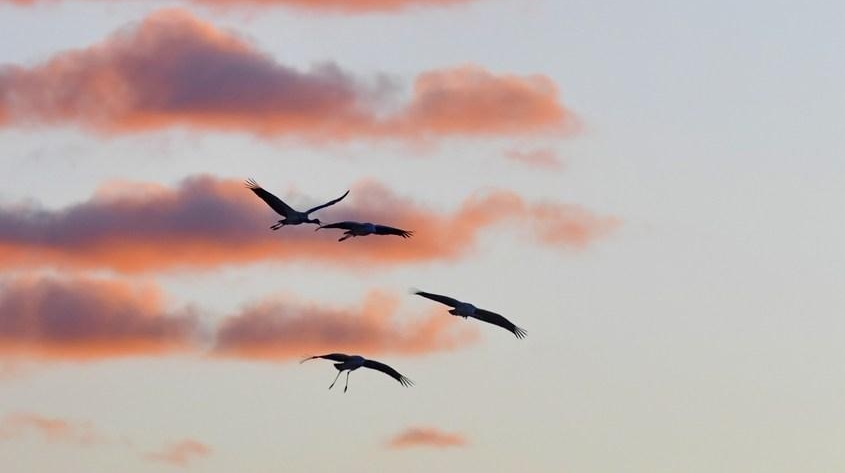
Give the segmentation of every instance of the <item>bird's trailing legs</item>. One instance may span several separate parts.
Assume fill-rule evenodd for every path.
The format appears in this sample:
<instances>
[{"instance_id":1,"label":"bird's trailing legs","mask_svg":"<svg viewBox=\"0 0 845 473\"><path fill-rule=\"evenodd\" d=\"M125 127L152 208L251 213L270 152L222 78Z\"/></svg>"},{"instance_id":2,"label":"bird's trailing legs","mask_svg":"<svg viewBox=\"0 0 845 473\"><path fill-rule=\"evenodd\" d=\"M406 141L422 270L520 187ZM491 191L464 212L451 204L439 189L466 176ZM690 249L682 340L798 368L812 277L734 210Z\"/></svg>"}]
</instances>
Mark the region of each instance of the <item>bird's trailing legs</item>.
<instances>
[{"instance_id":1,"label":"bird's trailing legs","mask_svg":"<svg viewBox=\"0 0 845 473\"><path fill-rule=\"evenodd\" d=\"M346 384L344 390L344 394L347 391L348 387L349 375L351 372L352 371L347 371Z\"/></svg>"},{"instance_id":2,"label":"bird's trailing legs","mask_svg":"<svg viewBox=\"0 0 845 473\"><path fill-rule=\"evenodd\" d=\"M282 227L286 225L286 224L280 221L270 227L273 230L277 230Z\"/></svg>"},{"instance_id":3,"label":"bird's trailing legs","mask_svg":"<svg viewBox=\"0 0 845 473\"><path fill-rule=\"evenodd\" d=\"M329 387L328 389L331 389L334 385L342 372L343 371L338 371L338 373L336 377L332 383ZM348 381L347 382L348 384Z\"/></svg>"}]
</instances>

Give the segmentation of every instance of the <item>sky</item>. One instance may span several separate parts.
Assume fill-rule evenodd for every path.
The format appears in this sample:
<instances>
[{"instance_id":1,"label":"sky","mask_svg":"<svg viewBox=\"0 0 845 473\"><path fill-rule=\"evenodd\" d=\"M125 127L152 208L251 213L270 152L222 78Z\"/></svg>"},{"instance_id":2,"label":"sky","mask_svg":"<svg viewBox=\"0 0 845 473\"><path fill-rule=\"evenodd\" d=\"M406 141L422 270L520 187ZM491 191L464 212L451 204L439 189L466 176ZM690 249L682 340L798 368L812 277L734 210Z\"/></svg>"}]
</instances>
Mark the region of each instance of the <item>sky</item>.
<instances>
[{"instance_id":1,"label":"sky","mask_svg":"<svg viewBox=\"0 0 845 473\"><path fill-rule=\"evenodd\" d=\"M630 472L838 472L845 468L845 364L845 290L845 103L842 2L726 2L495 0L0 0L0 416L0 467L9 472L305 471ZM269 230L279 217L242 184L250 176L296 209L309 208L351 191L346 200L314 214L325 223L343 220L372 221L414 231L413 237L369 236L338 242L339 232L305 225ZM416 383L409 389L380 373L364 369L351 373L348 392L327 388L336 372L326 359L299 364L301 357L334 352L357 354L387 363ZM502 314L528 332L523 340L496 326L450 316L446 306L409 294L410 287L445 294Z\"/></svg>"}]
</instances>

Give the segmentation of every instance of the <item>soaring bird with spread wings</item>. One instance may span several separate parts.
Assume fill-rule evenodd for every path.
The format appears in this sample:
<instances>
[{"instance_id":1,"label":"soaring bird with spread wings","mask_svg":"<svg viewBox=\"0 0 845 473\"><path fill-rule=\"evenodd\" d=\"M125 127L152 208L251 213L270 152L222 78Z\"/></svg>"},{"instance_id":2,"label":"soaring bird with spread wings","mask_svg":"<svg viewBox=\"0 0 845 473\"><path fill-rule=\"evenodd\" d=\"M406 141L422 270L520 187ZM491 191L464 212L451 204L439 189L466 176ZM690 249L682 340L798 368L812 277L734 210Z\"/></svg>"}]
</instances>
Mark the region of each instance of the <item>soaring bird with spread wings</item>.
<instances>
[{"instance_id":1,"label":"soaring bird with spread wings","mask_svg":"<svg viewBox=\"0 0 845 473\"><path fill-rule=\"evenodd\" d=\"M501 315L482 309L478 308L471 304L464 302L445 296L412 289L411 293L436 301L453 308L447 312L453 315L466 318L471 317L492 324L502 327L511 332L518 338L526 337L527 331L517 326Z\"/></svg>"},{"instance_id":2,"label":"soaring bird with spread wings","mask_svg":"<svg viewBox=\"0 0 845 473\"><path fill-rule=\"evenodd\" d=\"M351 221L344 221L325 225L321 225L314 231L325 228L345 229L344 236L337 241L343 241L351 237L365 236L373 234L378 235L396 235L404 238L408 238L412 236L414 232L387 226L370 223L363 223Z\"/></svg>"},{"instance_id":3,"label":"soaring bird with spread wings","mask_svg":"<svg viewBox=\"0 0 845 473\"><path fill-rule=\"evenodd\" d=\"M305 223L310 223L320 225L321 223L319 219L313 219L309 218L309 214L321 209L335 204L345 198L348 194L349 190L338 198L312 208L304 212L297 211L292 208L283 201L271 193L262 188L256 181L250 178L245 182L246 186L271 207L276 212L285 218L270 227L274 231L286 225L297 225Z\"/></svg>"},{"instance_id":4,"label":"soaring bird with spread wings","mask_svg":"<svg viewBox=\"0 0 845 473\"><path fill-rule=\"evenodd\" d=\"M363 367L380 371L392 377L406 387L414 385L413 381L407 378L389 366L374 360L370 360L357 355L349 355L338 353L312 356L303 359L300 363L313 359L319 358L337 361L334 366L338 371L337 376L329 387L330 390L334 385L342 372L347 370L346 383L344 389L345 393L348 388L349 374L353 371Z\"/></svg>"}]
</instances>

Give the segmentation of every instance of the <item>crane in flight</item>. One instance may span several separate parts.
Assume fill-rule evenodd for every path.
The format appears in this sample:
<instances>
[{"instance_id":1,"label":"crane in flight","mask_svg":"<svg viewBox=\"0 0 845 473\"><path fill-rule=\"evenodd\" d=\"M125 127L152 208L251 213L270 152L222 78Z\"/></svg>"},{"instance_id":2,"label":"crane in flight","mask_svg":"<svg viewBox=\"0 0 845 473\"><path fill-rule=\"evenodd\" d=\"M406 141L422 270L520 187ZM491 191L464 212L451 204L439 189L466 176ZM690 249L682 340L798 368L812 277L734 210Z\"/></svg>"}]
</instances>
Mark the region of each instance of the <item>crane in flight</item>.
<instances>
[{"instance_id":1,"label":"crane in flight","mask_svg":"<svg viewBox=\"0 0 845 473\"><path fill-rule=\"evenodd\" d=\"M378 235L396 235L404 238L408 238L412 236L414 232L387 226L370 223L365 223L350 221L343 221L325 225L321 225L314 231L325 228L345 229L344 236L337 241L343 241L351 237L365 236L373 234Z\"/></svg>"},{"instance_id":2,"label":"crane in flight","mask_svg":"<svg viewBox=\"0 0 845 473\"><path fill-rule=\"evenodd\" d=\"M311 356L303 359L300 363L313 359L319 358L337 361L334 366L338 371L337 376L329 387L330 390L334 385L342 372L347 370L346 383L344 389L345 393L348 388L349 374L353 371L363 367L380 371L392 377L406 387L413 386L413 381L402 375L394 369L387 365L374 360L370 360L357 355L348 355L340 353L331 353L331 354Z\"/></svg>"},{"instance_id":3,"label":"crane in flight","mask_svg":"<svg viewBox=\"0 0 845 473\"><path fill-rule=\"evenodd\" d=\"M275 212L285 218L270 227L274 231L286 225L297 225L305 223L310 223L320 225L321 223L319 219L313 219L309 218L309 214L321 209L335 204L345 198L349 194L349 189L340 197L302 212L296 210L292 208L276 196L262 188L254 179L251 178L245 181L245 185L273 209Z\"/></svg>"},{"instance_id":4,"label":"crane in flight","mask_svg":"<svg viewBox=\"0 0 845 473\"><path fill-rule=\"evenodd\" d=\"M518 338L524 338L527 334L526 330L518 327L503 316L493 312L478 308L471 304L464 302L442 295L425 292L415 289L411 289L411 293L417 295L433 300L453 308L447 312L453 315L460 316L465 318L470 317L492 324L502 327L511 332Z\"/></svg>"}]
</instances>

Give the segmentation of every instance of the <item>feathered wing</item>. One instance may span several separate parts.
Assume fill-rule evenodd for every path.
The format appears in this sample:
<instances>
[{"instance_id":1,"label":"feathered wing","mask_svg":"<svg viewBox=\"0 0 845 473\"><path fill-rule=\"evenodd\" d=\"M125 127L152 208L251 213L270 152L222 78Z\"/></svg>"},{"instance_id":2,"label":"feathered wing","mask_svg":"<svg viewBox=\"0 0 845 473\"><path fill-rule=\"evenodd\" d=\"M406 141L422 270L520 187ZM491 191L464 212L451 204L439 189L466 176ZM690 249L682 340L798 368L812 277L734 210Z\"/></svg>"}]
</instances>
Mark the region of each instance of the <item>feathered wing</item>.
<instances>
[{"instance_id":1,"label":"feathered wing","mask_svg":"<svg viewBox=\"0 0 845 473\"><path fill-rule=\"evenodd\" d=\"M339 353L332 353L330 354L322 355L318 355L307 357L300 361L300 363L304 363L306 361L313 359L319 358L331 360L340 362L344 362L348 360L352 356L348 355Z\"/></svg>"},{"instance_id":2,"label":"feathered wing","mask_svg":"<svg viewBox=\"0 0 845 473\"><path fill-rule=\"evenodd\" d=\"M281 215L286 217L292 213L297 212L273 194L265 190L254 180L250 178L245 182L246 186L250 189L276 212Z\"/></svg>"},{"instance_id":3,"label":"feathered wing","mask_svg":"<svg viewBox=\"0 0 845 473\"><path fill-rule=\"evenodd\" d=\"M310 209L304 213L309 214L323 208L333 205L342 200L348 195L349 191L348 189L342 196L336 199L330 201L321 205L319 205Z\"/></svg>"},{"instance_id":4,"label":"feathered wing","mask_svg":"<svg viewBox=\"0 0 845 473\"><path fill-rule=\"evenodd\" d=\"M523 338L527 335L527 331L517 326L504 317L498 314L485 310L476 308L473 317L479 320L499 326L513 333L518 338Z\"/></svg>"},{"instance_id":5,"label":"feathered wing","mask_svg":"<svg viewBox=\"0 0 845 473\"><path fill-rule=\"evenodd\" d=\"M461 302L455 299L445 296L426 292L417 290L412 290L414 294L436 301L449 306L454 307L458 306Z\"/></svg>"},{"instance_id":6,"label":"feathered wing","mask_svg":"<svg viewBox=\"0 0 845 473\"><path fill-rule=\"evenodd\" d=\"M413 235L413 231L408 231L392 227L381 225L374 225L376 235L395 235L400 236L404 238L408 238Z\"/></svg>"},{"instance_id":7,"label":"feathered wing","mask_svg":"<svg viewBox=\"0 0 845 473\"><path fill-rule=\"evenodd\" d=\"M395 379L399 382L404 386L408 387L414 385L413 381L407 378L389 366L385 364L381 363L377 361L366 359L363 364L365 367L379 371L380 371L390 376Z\"/></svg>"},{"instance_id":8,"label":"feathered wing","mask_svg":"<svg viewBox=\"0 0 845 473\"><path fill-rule=\"evenodd\" d=\"M362 225L358 222L348 221L344 221L342 222L338 222L325 225L321 225L316 229L318 230L322 228L332 228L337 229L352 230Z\"/></svg>"}]
</instances>

